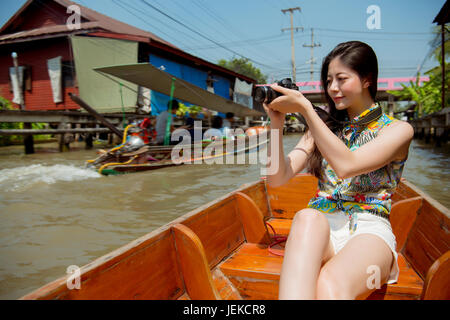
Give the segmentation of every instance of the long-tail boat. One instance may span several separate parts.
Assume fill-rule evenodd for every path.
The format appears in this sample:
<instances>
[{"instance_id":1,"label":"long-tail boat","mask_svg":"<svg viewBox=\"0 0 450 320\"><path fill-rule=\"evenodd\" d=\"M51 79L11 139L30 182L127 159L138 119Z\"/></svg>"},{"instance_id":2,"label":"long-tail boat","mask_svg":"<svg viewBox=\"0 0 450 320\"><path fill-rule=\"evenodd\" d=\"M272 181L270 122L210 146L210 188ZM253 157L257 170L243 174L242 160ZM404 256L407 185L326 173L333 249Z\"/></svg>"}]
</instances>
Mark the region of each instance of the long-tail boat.
<instances>
[{"instance_id":1,"label":"long-tail boat","mask_svg":"<svg viewBox=\"0 0 450 320\"><path fill-rule=\"evenodd\" d=\"M130 136L131 140L127 140L127 130L133 126L128 126L125 130L122 144L109 150L99 150L100 155L96 159L87 161L88 166L95 167L98 172L104 175L115 175L134 172L153 170L188 163L197 163L231 155L235 155L248 152L261 147L267 144L269 138L268 127L260 126L252 127L248 128L242 136L238 136L233 139L219 139L215 141L205 140L190 145L190 152L191 156L177 161L173 161L172 156L172 152L175 146L162 146L148 145L143 143L139 136ZM134 137L143 144L138 142L133 150L127 150L128 145L132 146ZM208 149L212 152L203 152ZM197 154L197 147L200 152ZM250 136L254 136L253 140Z\"/></svg>"},{"instance_id":2,"label":"long-tail boat","mask_svg":"<svg viewBox=\"0 0 450 320\"><path fill-rule=\"evenodd\" d=\"M247 185L184 215L152 232L80 268L79 289L70 289L74 280L68 275L46 285L27 295L21 299L187 299L195 300L206 299L277 299L280 273L283 259L282 248L275 249L272 245L275 237L288 236L293 216L306 205L317 189L317 178L307 174L299 174L282 187L271 188L264 179ZM381 286L363 299L450 299L450 211L403 178L394 195L390 221L397 240L400 273L398 283ZM274 228L267 228L267 222Z\"/></svg>"}]
</instances>

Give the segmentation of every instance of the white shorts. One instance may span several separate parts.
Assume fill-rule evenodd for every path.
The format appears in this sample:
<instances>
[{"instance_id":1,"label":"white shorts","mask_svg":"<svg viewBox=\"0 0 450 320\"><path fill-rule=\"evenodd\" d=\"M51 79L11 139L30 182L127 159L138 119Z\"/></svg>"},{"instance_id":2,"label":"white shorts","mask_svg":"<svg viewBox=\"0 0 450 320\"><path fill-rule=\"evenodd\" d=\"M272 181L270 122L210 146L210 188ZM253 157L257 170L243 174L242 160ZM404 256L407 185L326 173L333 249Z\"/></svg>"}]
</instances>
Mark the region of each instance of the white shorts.
<instances>
[{"instance_id":1,"label":"white shorts","mask_svg":"<svg viewBox=\"0 0 450 320\"><path fill-rule=\"evenodd\" d=\"M385 241L389 247L390 247L394 257L394 261L387 284L397 283L399 274L398 259L398 254L396 251L396 239L394 235L389 221L381 217L368 213L357 213L357 227L353 234L350 234L349 227L350 221L348 215L341 211L330 213L323 213L328 220L330 227L330 239L333 245L335 253L336 254L342 249L349 240L358 235L363 234L372 234L376 235Z\"/></svg>"}]
</instances>

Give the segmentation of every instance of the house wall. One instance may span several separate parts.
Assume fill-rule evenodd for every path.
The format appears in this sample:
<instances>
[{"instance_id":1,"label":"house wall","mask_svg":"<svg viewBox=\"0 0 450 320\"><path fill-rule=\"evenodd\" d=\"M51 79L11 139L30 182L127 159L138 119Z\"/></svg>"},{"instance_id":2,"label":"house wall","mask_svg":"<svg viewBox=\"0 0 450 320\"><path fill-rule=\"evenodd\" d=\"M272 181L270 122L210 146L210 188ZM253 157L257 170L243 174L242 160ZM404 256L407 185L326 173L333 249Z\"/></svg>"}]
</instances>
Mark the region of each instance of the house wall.
<instances>
[{"instance_id":1,"label":"house wall","mask_svg":"<svg viewBox=\"0 0 450 320\"><path fill-rule=\"evenodd\" d=\"M10 83L9 68L13 66L13 61L11 57L11 52L17 52L20 66L31 66L31 90L24 91L25 110L56 110L79 109L79 106L70 99L69 93L78 94L78 89L74 87L63 88L63 102L57 104L53 102L53 98L50 80L47 67L47 60L55 57L62 56L62 62L72 61L69 42L67 38L56 38L52 39L42 40L6 45L2 45L0 53L0 95L5 98L11 101L14 97Z\"/></svg>"}]
</instances>

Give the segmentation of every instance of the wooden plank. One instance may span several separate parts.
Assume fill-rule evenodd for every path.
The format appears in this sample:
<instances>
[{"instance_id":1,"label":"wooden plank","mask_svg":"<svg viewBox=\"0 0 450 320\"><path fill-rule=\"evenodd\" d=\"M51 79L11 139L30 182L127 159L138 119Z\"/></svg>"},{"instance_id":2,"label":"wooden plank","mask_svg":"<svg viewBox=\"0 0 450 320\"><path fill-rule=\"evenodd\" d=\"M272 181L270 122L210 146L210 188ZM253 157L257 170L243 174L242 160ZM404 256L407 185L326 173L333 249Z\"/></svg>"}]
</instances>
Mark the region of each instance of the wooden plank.
<instances>
[{"instance_id":1,"label":"wooden plank","mask_svg":"<svg viewBox=\"0 0 450 320\"><path fill-rule=\"evenodd\" d=\"M442 212L428 201L428 199L424 199L423 204L419 212L416 222L413 227L408 236L403 252L408 261L424 280L428 270L437 259L450 249L450 219Z\"/></svg>"},{"instance_id":2,"label":"wooden plank","mask_svg":"<svg viewBox=\"0 0 450 320\"><path fill-rule=\"evenodd\" d=\"M267 185L267 190L271 211L272 209L272 216L276 218L293 218L298 211L306 207L310 199L316 194L317 188L317 178L308 174L299 174L284 185L276 188L273 188Z\"/></svg>"},{"instance_id":3,"label":"wooden plank","mask_svg":"<svg viewBox=\"0 0 450 320\"><path fill-rule=\"evenodd\" d=\"M230 279L232 283L239 291L241 297L246 300L277 300L278 298L279 285L278 280L269 280L248 278L236 276L231 276Z\"/></svg>"},{"instance_id":4,"label":"wooden plank","mask_svg":"<svg viewBox=\"0 0 450 320\"><path fill-rule=\"evenodd\" d=\"M176 245L179 264L181 268L186 289L186 291L191 299L196 300L216 300L221 298L213 283L212 277L201 241L193 231L184 225L180 224L177 224L172 227L172 231L174 235Z\"/></svg>"},{"instance_id":5,"label":"wooden plank","mask_svg":"<svg viewBox=\"0 0 450 320\"><path fill-rule=\"evenodd\" d=\"M223 274L219 268L215 268L212 272L212 276L215 288L216 288L220 295L223 301L224 300L242 300L242 298L239 293L239 292L229 279Z\"/></svg>"},{"instance_id":6,"label":"wooden plank","mask_svg":"<svg viewBox=\"0 0 450 320\"><path fill-rule=\"evenodd\" d=\"M130 299L176 299L183 294L184 288L177 260L173 238L171 234L167 228L162 228L142 237L86 265L81 268L81 290L68 290L66 283L68 276L63 277L23 297L22 299Z\"/></svg>"},{"instance_id":7,"label":"wooden plank","mask_svg":"<svg viewBox=\"0 0 450 320\"><path fill-rule=\"evenodd\" d=\"M108 133L112 130L105 128L76 128L74 129L10 129L0 130L0 135L31 135L54 134L65 134L69 133L73 134L78 133ZM123 131L124 129L118 128L119 131Z\"/></svg>"},{"instance_id":8,"label":"wooden plank","mask_svg":"<svg viewBox=\"0 0 450 320\"><path fill-rule=\"evenodd\" d=\"M243 243L245 238L243 228L237 212L235 197L228 196L227 198L223 199L219 202L214 204L193 216L186 219L180 223L189 227L200 239L204 247L206 256L211 269L215 267L221 260L232 253L239 245Z\"/></svg>"},{"instance_id":9,"label":"wooden plank","mask_svg":"<svg viewBox=\"0 0 450 320\"><path fill-rule=\"evenodd\" d=\"M247 242L254 243L260 243L269 245L271 241L270 237L265 225L263 214L252 199L244 193L239 192L235 194L235 195L239 216L244 229L244 232Z\"/></svg>"},{"instance_id":10,"label":"wooden plank","mask_svg":"<svg viewBox=\"0 0 450 320\"><path fill-rule=\"evenodd\" d=\"M283 257L272 255L267 251L267 246L245 243L238 251L223 262L219 266L222 272L227 276L262 279L269 280L278 280L280 275ZM247 254L241 254L242 250ZM249 250L254 251L251 254Z\"/></svg>"},{"instance_id":11,"label":"wooden plank","mask_svg":"<svg viewBox=\"0 0 450 320\"><path fill-rule=\"evenodd\" d=\"M7 110L0 110L0 116L1 122L10 123L26 122L37 123L67 123L90 124L100 123L93 117L86 113L65 111L29 111ZM123 114L103 114L103 117L113 124L118 125L123 118ZM142 118L142 115L131 114L125 114L126 118Z\"/></svg>"},{"instance_id":12,"label":"wooden plank","mask_svg":"<svg viewBox=\"0 0 450 320\"><path fill-rule=\"evenodd\" d=\"M267 221L275 230L276 234L280 236L288 236L291 228L292 223L293 219L274 218ZM271 236L274 236L272 231L271 230L271 228L268 229L271 233Z\"/></svg>"}]
</instances>

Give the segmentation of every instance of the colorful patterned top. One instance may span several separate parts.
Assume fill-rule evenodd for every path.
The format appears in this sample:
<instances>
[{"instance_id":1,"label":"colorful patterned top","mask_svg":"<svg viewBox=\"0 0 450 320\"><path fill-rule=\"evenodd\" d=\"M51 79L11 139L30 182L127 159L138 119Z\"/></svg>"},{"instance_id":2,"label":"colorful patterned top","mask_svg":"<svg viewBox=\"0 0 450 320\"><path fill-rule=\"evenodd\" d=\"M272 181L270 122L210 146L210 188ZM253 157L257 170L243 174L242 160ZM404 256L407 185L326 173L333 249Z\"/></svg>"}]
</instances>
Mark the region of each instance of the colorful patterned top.
<instances>
[{"instance_id":1,"label":"colorful patterned top","mask_svg":"<svg viewBox=\"0 0 450 320\"><path fill-rule=\"evenodd\" d=\"M325 213L331 213L339 210L344 212L349 215L350 223L349 227L352 234L357 228L357 213L366 212L388 219L391 208L391 197L400 181L405 161L396 162L392 162L383 167L368 173L345 179L339 179L335 172L324 158L322 164L323 173L318 185L318 190L315 196L308 202L308 208L313 208ZM352 152L361 146L375 138L383 127L388 125L398 120L383 113L379 118L362 127L354 124L358 121L360 121L369 113L380 107L376 104L369 109L357 116L343 130L340 136ZM348 141L345 136L350 129L352 132Z\"/></svg>"}]
</instances>

